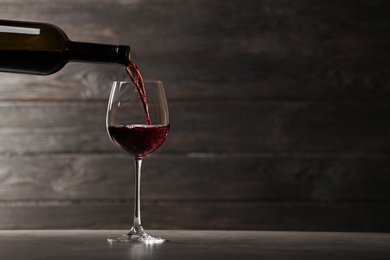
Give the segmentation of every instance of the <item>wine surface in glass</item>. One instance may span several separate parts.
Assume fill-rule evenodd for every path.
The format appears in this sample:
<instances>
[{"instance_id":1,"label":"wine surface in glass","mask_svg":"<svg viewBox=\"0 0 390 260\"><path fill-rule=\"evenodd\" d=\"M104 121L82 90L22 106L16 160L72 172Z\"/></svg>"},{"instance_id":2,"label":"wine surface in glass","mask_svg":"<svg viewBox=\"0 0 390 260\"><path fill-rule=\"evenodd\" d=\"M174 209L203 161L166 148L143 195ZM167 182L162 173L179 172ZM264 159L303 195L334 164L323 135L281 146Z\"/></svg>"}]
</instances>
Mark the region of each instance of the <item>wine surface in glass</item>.
<instances>
[{"instance_id":1,"label":"wine surface in glass","mask_svg":"<svg viewBox=\"0 0 390 260\"><path fill-rule=\"evenodd\" d=\"M164 141L168 134L169 129L169 125L129 125L125 126L109 126L108 129L109 134L114 143L116 144L129 154L136 158L142 158L156 150Z\"/></svg>"}]
</instances>

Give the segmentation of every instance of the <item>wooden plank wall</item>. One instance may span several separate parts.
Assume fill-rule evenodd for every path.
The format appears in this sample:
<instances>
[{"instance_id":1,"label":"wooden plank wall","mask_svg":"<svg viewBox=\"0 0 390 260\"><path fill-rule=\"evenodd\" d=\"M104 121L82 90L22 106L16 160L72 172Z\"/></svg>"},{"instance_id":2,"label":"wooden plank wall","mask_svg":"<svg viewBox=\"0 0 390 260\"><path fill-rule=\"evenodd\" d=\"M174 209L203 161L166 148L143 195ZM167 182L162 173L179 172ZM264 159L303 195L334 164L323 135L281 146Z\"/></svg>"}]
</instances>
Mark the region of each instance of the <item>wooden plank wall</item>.
<instances>
[{"instance_id":1,"label":"wooden plank wall","mask_svg":"<svg viewBox=\"0 0 390 260\"><path fill-rule=\"evenodd\" d=\"M160 79L165 83L171 114L171 131L167 141L152 157L145 159L142 180L142 215L145 228L170 229L236 229L354 231L390 232L390 8L388 0L357 1L253 0L155 0L101 1L83 0L9 0L0 2L0 19L40 21L56 24L64 30L72 40L131 45L134 59L147 79ZM105 128L105 112L111 80L126 78L122 67L73 63L54 75L45 77L0 73L0 229L28 229L129 228L132 220L133 168L131 158L114 148L108 139Z\"/></svg>"}]
</instances>

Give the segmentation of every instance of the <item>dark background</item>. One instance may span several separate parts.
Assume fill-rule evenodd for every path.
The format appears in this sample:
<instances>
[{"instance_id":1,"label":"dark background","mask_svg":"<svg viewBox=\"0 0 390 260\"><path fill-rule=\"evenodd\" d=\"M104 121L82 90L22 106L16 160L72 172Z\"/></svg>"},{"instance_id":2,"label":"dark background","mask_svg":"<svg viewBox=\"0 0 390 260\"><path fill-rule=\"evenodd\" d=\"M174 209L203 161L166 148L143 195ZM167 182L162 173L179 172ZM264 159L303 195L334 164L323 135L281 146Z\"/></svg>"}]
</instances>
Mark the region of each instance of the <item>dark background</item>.
<instances>
[{"instance_id":1,"label":"dark background","mask_svg":"<svg viewBox=\"0 0 390 260\"><path fill-rule=\"evenodd\" d=\"M356 231L390 232L390 8L387 0L317 0L239 0L155 0L101 1L83 0L67 1L54 0L35 1L0 1L0 19L8 19L50 22L62 28L72 40L81 41L131 45L133 58L147 79L159 79L165 83L171 115L171 132L166 142L158 151L144 161L142 183L142 216L146 229L236 229ZM133 194L133 166L131 158L115 148L109 141L105 128L105 112L112 80L126 79L123 68L116 66L72 63L56 74L47 77L0 73L0 229L129 228L132 222Z\"/></svg>"}]
</instances>

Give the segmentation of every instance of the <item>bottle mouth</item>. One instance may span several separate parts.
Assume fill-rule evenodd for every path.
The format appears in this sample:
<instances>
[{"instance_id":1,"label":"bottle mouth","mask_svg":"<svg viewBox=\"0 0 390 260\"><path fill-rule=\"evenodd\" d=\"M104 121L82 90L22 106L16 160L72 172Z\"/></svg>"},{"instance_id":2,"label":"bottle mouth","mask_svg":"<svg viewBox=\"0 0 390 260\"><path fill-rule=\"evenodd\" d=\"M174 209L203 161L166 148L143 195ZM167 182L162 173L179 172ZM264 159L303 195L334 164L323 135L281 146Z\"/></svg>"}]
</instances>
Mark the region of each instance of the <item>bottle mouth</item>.
<instances>
[{"instance_id":1,"label":"bottle mouth","mask_svg":"<svg viewBox=\"0 0 390 260\"><path fill-rule=\"evenodd\" d=\"M124 57L122 58L124 59L119 62L127 66L128 65L129 65L131 58L131 51L130 46L122 45L120 45L117 50L119 57Z\"/></svg>"},{"instance_id":2,"label":"bottle mouth","mask_svg":"<svg viewBox=\"0 0 390 260\"><path fill-rule=\"evenodd\" d=\"M131 59L131 53L130 46L127 53L127 60L130 61Z\"/></svg>"}]
</instances>

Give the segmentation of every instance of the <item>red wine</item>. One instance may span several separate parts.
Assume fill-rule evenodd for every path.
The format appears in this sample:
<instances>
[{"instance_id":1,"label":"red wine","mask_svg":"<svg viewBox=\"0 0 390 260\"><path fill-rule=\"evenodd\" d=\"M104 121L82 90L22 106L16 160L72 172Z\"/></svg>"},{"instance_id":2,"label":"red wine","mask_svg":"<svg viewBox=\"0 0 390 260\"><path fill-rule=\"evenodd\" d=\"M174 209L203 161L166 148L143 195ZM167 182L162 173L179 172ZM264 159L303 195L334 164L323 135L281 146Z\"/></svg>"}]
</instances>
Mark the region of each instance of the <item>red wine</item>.
<instances>
[{"instance_id":1,"label":"red wine","mask_svg":"<svg viewBox=\"0 0 390 260\"><path fill-rule=\"evenodd\" d=\"M136 65L135 63L130 60L128 65L126 67L126 71L128 74L130 78L135 85L139 94L140 98L142 102L145 113L146 121L147 124L150 125L152 124L150 117L147 100L146 94L143 77L142 76L140 71Z\"/></svg>"},{"instance_id":2,"label":"red wine","mask_svg":"<svg viewBox=\"0 0 390 260\"><path fill-rule=\"evenodd\" d=\"M111 138L113 142L135 158L142 158L156 150L164 141L168 134L169 129L169 125L130 125L124 126L120 125L118 126L112 126L108 127L108 131Z\"/></svg>"}]
</instances>

